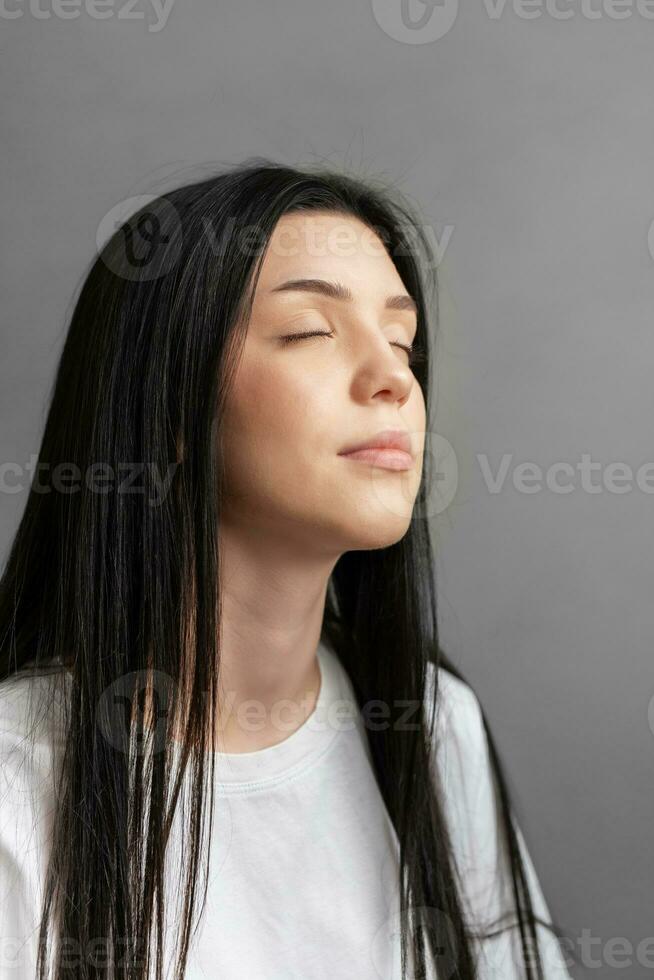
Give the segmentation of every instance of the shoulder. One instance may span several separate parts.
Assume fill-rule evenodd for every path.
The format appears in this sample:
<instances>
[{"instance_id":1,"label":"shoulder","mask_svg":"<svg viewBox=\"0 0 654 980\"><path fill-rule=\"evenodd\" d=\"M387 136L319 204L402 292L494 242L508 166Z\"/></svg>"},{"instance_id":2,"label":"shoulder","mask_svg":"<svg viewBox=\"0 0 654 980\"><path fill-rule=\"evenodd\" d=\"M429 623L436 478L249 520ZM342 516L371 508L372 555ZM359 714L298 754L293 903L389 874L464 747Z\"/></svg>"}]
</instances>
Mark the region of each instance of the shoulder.
<instances>
[{"instance_id":1,"label":"shoulder","mask_svg":"<svg viewBox=\"0 0 654 980\"><path fill-rule=\"evenodd\" d=\"M474 778L481 768L487 767L489 763L488 746L481 706L477 696L469 685L449 671L430 662L428 666L426 693L427 718L430 722L434 717L433 738L433 750L438 760L452 775L456 769L460 777Z\"/></svg>"},{"instance_id":2,"label":"shoulder","mask_svg":"<svg viewBox=\"0 0 654 980\"><path fill-rule=\"evenodd\" d=\"M24 823L24 818L32 816L48 794L53 781L53 763L55 751L63 747L63 728L59 711L61 694L49 675L33 676L21 675L0 681L0 833L6 836L12 820Z\"/></svg>"},{"instance_id":3,"label":"shoulder","mask_svg":"<svg viewBox=\"0 0 654 980\"><path fill-rule=\"evenodd\" d=\"M69 676L54 672L39 674L22 673L0 680L0 750L3 754L24 751L31 746L58 743L62 740L64 729L64 716L62 709L69 694Z\"/></svg>"},{"instance_id":4,"label":"shoulder","mask_svg":"<svg viewBox=\"0 0 654 980\"><path fill-rule=\"evenodd\" d=\"M445 669L430 664L427 689L427 707L435 707L435 723L433 729L432 760L450 836L454 861L462 884L462 896L470 921L477 928L486 929L514 907L514 898L495 773L481 706L477 696L470 686ZM521 975L522 954L516 944L515 929L501 932L494 945L484 953L484 976L496 976L514 980ZM551 922L550 912L520 827L512 811L510 817L513 824L535 913L543 922ZM558 943L546 927L538 926L539 946L547 977L570 980Z\"/></svg>"},{"instance_id":5,"label":"shoulder","mask_svg":"<svg viewBox=\"0 0 654 980\"><path fill-rule=\"evenodd\" d=\"M0 681L0 934L4 937L20 937L21 944L11 941L4 952L21 976L35 975L38 927L55 810L53 751L59 742L53 710L58 703L57 693L47 676L20 675Z\"/></svg>"},{"instance_id":6,"label":"shoulder","mask_svg":"<svg viewBox=\"0 0 654 980\"><path fill-rule=\"evenodd\" d=\"M60 711L62 691L52 675L21 675L0 681L0 860L5 874L13 864L15 873L40 848L49 831L54 813L57 768L64 745L64 730Z\"/></svg>"},{"instance_id":7,"label":"shoulder","mask_svg":"<svg viewBox=\"0 0 654 980\"><path fill-rule=\"evenodd\" d=\"M462 724L468 724L474 728L482 722L480 703L472 687L449 670L430 661L427 667L427 678L426 691L428 704L431 702L437 689L441 712L447 713L449 720Z\"/></svg>"},{"instance_id":8,"label":"shoulder","mask_svg":"<svg viewBox=\"0 0 654 980\"><path fill-rule=\"evenodd\" d=\"M499 836L498 803L494 774L481 706L478 697L470 686L445 669L430 665L427 693L428 721L435 712L431 735L431 766L449 829L456 863L467 878L468 889L472 888L476 874L481 867L489 877L497 870Z\"/></svg>"}]
</instances>

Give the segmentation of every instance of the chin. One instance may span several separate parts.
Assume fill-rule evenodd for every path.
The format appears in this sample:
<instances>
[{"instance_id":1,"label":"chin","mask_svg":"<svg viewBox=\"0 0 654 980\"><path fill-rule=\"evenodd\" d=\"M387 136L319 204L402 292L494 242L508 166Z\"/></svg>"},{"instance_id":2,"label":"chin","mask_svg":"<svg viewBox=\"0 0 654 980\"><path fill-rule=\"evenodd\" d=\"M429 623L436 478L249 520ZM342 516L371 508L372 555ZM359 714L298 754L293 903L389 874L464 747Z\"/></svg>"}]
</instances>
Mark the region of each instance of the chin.
<instances>
[{"instance_id":1,"label":"chin","mask_svg":"<svg viewBox=\"0 0 654 980\"><path fill-rule=\"evenodd\" d=\"M351 529L349 536L351 542L347 550L372 550L385 548L395 544L403 538L409 530L410 522L405 520L389 522L389 520L376 522L369 517L367 521L361 523L355 528Z\"/></svg>"}]
</instances>

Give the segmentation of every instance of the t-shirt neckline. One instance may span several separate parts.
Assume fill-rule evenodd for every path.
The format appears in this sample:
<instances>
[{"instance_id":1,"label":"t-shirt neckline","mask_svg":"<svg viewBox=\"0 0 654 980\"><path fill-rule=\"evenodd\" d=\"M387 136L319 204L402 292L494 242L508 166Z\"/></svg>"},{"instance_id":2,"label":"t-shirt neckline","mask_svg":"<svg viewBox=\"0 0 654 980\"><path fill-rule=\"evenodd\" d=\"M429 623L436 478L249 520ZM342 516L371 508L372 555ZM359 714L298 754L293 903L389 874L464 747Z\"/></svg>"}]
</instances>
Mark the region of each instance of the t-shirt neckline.
<instances>
[{"instance_id":1,"label":"t-shirt neckline","mask_svg":"<svg viewBox=\"0 0 654 980\"><path fill-rule=\"evenodd\" d=\"M214 751L216 784L216 791L231 792L279 782L313 765L343 728L352 727L349 721L355 709L352 693L348 688L337 656L321 639L316 650L320 674L320 688L314 709L301 725L287 737L272 746L250 752L230 753Z\"/></svg>"}]
</instances>

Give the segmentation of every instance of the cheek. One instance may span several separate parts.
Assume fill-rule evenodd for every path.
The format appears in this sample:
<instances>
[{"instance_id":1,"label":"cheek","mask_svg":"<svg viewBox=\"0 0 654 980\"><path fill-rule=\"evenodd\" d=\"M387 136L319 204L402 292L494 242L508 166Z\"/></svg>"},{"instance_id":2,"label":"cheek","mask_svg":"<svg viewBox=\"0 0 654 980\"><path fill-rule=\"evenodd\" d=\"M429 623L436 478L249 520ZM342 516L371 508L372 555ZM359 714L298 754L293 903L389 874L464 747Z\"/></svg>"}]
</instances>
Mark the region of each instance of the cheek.
<instances>
[{"instance_id":1,"label":"cheek","mask_svg":"<svg viewBox=\"0 0 654 980\"><path fill-rule=\"evenodd\" d=\"M287 444L293 437L293 433L309 427L310 420L317 410L317 398L315 380L306 373L284 371L278 366L273 367L262 359L253 359L238 374L231 394L226 421L233 433L237 433L246 442L262 443L282 439Z\"/></svg>"},{"instance_id":2,"label":"cheek","mask_svg":"<svg viewBox=\"0 0 654 980\"><path fill-rule=\"evenodd\" d=\"M224 417L223 442L227 480L231 487L245 493L260 485L272 490L298 478L306 478L316 464L315 451L320 438L319 430L329 419L328 398L318 398L315 380L295 373L291 375L259 362L241 366L227 403Z\"/></svg>"}]
</instances>

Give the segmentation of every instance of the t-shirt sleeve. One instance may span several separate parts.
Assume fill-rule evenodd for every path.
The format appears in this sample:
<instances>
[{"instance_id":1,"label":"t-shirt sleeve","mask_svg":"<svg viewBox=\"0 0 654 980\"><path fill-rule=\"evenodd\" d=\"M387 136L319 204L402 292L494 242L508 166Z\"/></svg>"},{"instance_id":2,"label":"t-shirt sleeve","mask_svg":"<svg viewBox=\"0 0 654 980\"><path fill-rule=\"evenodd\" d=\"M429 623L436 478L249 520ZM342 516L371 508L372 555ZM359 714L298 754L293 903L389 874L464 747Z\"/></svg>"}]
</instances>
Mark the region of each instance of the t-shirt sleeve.
<instances>
[{"instance_id":1,"label":"t-shirt sleeve","mask_svg":"<svg viewBox=\"0 0 654 980\"><path fill-rule=\"evenodd\" d=\"M35 978L41 906L54 811L52 760L51 745L42 724L32 724L30 689L30 680L10 680L0 684L0 977Z\"/></svg>"},{"instance_id":2,"label":"t-shirt sleeve","mask_svg":"<svg viewBox=\"0 0 654 980\"><path fill-rule=\"evenodd\" d=\"M475 942L480 979L522 980L525 974L520 934L516 918L509 859L502 835L499 798L479 701L471 688L441 667L438 675L440 692L435 730L436 738L435 754L455 860L462 886L465 912L472 929L496 932L496 926L509 925L494 936ZM540 954L545 980L570 980L560 943L546 926L536 925ZM551 922L551 916L521 831L514 816L513 821L524 865L535 915L545 922Z\"/></svg>"}]
</instances>

